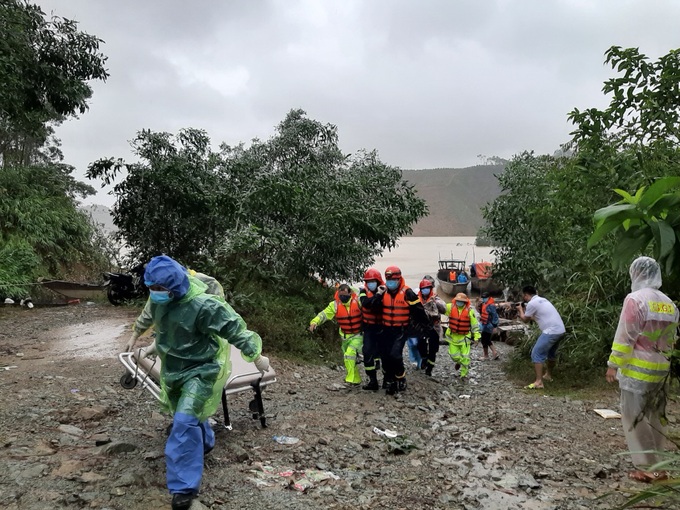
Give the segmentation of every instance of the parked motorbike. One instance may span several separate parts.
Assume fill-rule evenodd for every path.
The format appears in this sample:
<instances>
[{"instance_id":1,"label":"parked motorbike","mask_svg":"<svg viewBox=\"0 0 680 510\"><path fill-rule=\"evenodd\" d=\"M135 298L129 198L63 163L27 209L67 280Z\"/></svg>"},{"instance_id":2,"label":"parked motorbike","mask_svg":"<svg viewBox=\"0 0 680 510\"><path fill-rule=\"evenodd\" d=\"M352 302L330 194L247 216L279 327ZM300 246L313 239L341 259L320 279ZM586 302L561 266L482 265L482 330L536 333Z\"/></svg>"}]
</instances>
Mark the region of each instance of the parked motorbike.
<instances>
[{"instance_id":1,"label":"parked motorbike","mask_svg":"<svg viewBox=\"0 0 680 510\"><path fill-rule=\"evenodd\" d=\"M144 298L148 296L148 290L143 280L144 270L144 264L136 266L126 273L119 273L107 272L103 273L104 282L103 286L107 288L107 298L112 305L118 306L129 300L137 298Z\"/></svg>"}]
</instances>

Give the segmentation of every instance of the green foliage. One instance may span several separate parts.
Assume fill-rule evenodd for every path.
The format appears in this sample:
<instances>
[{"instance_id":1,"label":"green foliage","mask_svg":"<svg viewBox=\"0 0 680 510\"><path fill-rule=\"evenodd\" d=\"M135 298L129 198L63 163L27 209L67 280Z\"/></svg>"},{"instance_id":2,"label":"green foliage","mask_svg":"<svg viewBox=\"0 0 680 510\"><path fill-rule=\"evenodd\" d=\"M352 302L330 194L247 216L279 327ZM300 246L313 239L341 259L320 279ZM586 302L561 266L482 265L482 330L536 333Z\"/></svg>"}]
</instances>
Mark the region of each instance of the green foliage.
<instances>
[{"instance_id":1,"label":"green foliage","mask_svg":"<svg viewBox=\"0 0 680 510\"><path fill-rule=\"evenodd\" d=\"M54 123L87 110L87 100L92 96L92 89L87 82L91 80L105 80L108 74L105 68L106 57L98 52L101 40L78 30L76 22L55 16L48 20L39 7L22 0L4 0L0 5L0 83L0 151L4 164L30 162L34 150L41 147L51 133L50 123Z\"/></svg>"},{"instance_id":2,"label":"green foliage","mask_svg":"<svg viewBox=\"0 0 680 510\"><path fill-rule=\"evenodd\" d=\"M412 224L427 213L427 206L401 177L400 171L381 162L373 151L344 156L339 148L336 126L308 119L302 110L292 110L278 127L275 136L264 142L255 139L250 146L222 146L217 153L210 151L210 141L204 131L189 129L174 137L166 133L141 132L133 144L140 163L126 164L122 160L102 159L89 166L88 177L111 183L122 169L128 170L124 180L115 185L114 221L136 257L144 259L161 250L189 265L231 269L231 273L239 275L234 284L258 275L268 278L316 274L327 279L356 279L384 248L393 247L398 238L411 232Z\"/></svg>"},{"instance_id":3,"label":"green foliage","mask_svg":"<svg viewBox=\"0 0 680 510\"><path fill-rule=\"evenodd\" d=\"M5 167L0 174L0 279L0 283L33 282L40 276L60 277L71 271L82 273L86 268L106 266L106 260L92 246L91 241L95 232L87 216L78 210L76 198L95 190L76 181L70 176L71 168L64 165L26 167ZM21 293L15 288L0 289L2 293ZM29 292L24 288L23 293Z\"/></svg>"}]
</instances>

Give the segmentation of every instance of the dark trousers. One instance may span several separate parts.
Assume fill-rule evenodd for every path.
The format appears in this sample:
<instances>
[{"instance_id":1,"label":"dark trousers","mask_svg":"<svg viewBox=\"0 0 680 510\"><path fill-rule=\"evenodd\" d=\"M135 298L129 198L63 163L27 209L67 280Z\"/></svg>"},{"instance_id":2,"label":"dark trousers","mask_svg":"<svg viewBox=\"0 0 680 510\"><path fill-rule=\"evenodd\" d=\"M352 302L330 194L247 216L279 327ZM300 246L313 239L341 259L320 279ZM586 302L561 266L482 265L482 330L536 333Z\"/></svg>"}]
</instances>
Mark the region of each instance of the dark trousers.
<instances>
[{"instance_id":1,"label":"dark trousers","mask_svg":"<svg viewBox=\"0 0 680 510\"><path fill-rule=\"evenodd\" d=\"M418 344L418 349L422 359L427 360L429 364L434 365L436 360L436 355L439 349L439 343L440 337L438 331L433 328L431 330L426 332L420 336Z\"/></svg>"},{"instance_id":2,"label":"dark trousers","mask_svg":"<svg viewBox=\"0 0 680 510\"><path fill-rule=\"evenodd\" d=\"M490 331L482 331L481 334L481 342L483 347L490 347L492 344L492 332Z\"/></svg>"},{"instance_id":3,"label":"dark trousers","mask_svg":"<svg viewBox=\"0 0 680 510\"><path fill-rule=\"evenodd\" d=\"M379 350L386 381L391 382L395 381L397 376L402 377L405 373L405 369L403 359L403 351L407 337L405 328L399 327L385 327L379 339Z\"/></svg>"},{"instance_id":4,"label":"dark trousers","mask_svg":"<svg viewBox=\"0 0 680 510\"><path fill-rule=\"evenodd\" d=\"M379 341L382 331L382 325L364 324L363 327L363 347L362 352L364 360L364 367L366 372L378 370L380 369L380 360Z\"/></svg>"}]
</instances>

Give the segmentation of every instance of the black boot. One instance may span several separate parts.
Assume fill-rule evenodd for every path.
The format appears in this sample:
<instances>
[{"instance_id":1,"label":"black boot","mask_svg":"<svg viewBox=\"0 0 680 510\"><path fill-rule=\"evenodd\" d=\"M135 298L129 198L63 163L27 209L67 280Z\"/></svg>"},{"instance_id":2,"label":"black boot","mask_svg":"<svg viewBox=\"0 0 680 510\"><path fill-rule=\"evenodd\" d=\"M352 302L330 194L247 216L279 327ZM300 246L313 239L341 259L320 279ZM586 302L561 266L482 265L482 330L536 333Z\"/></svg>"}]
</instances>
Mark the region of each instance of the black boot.
<instances>
[{"instance_id":1,"label":"black boot","mask_svg":"<svg viewBox=\"0 0 680 510\"><path fill-rule=\"evenodd\" d=\"M427 376L431 376L434 366L433 364L428 363L426 369L425 367L425 372Z\"/></svg>"},{"instance_id":2,"label":"black boot","mask_svg":"<svg viewBox=\"0 0 680 510\"><path fill-rule=\"evenodd\" d=\"M190 493L188 494L174 494L172 501L172 510L187 510L191 507L193 499L195 499L195 494Z\"/></svg>"},{"instance_id":3,"label":"black boot","mask_svg":"<svg viewBox=\"0 0 680 510\"><path fill-rule=\"evenodd\" d=\"M372 371L367 371L367 374L369 378L369 383L365 385L361 388L364 390L376 391L380 389L379 385L377 381L377 376L375 370L370 370Z\"/></svg>"},{"instance_id":4,"label":"black boot","mask_svg":"<svg viewBox=\"0 0 680 510\"><path fill-rule=\"evenodd\" d=\"M386 387L386 395L395 395L397 391L397 384L394 380L390 382L383 382Z\"/></svg>"},{"instance_id":5,"label":"black boot","mask_svg":"<svg viewBox=\"0 0 680 510\"><path fill-rule=\"evenodd\" d=\"M397 389L399 392L403 392L407 390L407 384L406 377L404 376L400 378L397 378Z\"/></svg>"}]
</instances>

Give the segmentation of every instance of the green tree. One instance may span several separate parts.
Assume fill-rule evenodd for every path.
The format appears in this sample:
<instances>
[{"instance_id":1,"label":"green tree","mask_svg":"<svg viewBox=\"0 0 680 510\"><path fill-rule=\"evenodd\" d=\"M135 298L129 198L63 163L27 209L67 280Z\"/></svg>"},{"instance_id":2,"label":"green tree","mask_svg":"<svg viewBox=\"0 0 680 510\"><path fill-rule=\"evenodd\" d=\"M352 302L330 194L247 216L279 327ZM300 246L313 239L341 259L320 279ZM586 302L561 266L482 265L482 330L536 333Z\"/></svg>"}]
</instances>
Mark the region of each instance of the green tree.
<instances>
[{"instance_id":1,"label":"green tree","mask_svg":"<svg viewBox=\"0 0 680 510\"><path fill-rule=\"evenodd\" d=\"M87 102L92 95L89 80L105 80L108 76L105 66L106 57L99 52L100 39L78 30L76 22L55 16L48 20L44 12L37 6L22 0L3 0L0 4L0 82L0 155L4 166L14 163L26 164L33 162L37 150L42 147L52 133L52 126L68 117L87 111Z\"/></svg>"},{"instance_id":2,"label":"green tree","mask_svg":"<svg viewBox=\"0 0 680 510\"><path fill-rule=\"evenodd\" d=\"M161 250L185 263L228 267L241 278L260 273L269 277L318 275L324 278L356 279L383 249L394 246L398 238L411 232L412 224L427 213L426 205L402 178L400 171L381 162L375 152L361 152L355 155L344 155L338 148L337 127L307 118L302 110L292 110L279 125L274 136L266 141L255 140L249 145L221 146L219 152L211 152L208 136L203 131L185 130L175 138L166 133L141 132L133 145L141 163L127 164L120 160L106 159L92 163L87 176L111 183L124 168L127 172L123 181L115 185L114 221L137 257L144 258Z\"/></svg>"}]
</instances>

